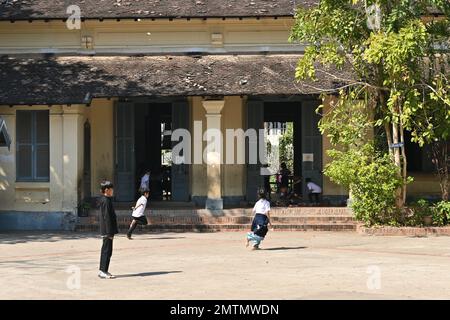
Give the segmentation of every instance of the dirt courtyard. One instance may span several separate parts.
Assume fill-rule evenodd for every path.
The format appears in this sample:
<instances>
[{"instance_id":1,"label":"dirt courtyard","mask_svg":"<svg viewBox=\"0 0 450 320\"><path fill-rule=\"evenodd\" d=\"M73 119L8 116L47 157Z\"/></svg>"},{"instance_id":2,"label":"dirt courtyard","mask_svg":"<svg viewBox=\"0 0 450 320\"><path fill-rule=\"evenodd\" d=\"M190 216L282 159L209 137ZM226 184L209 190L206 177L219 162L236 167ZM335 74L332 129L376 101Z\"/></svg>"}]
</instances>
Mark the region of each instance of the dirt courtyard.
<instances>
[{"instance_id":1,"label":"dirt courtyard","mask_svg":"<svg viewBox=\"0 0 450 320\"><path fill-rule=\"evenodd\" d=\"M109 271L118 277L109 281L97 278L101 241L97 234L83 233L29 233L0 233L0 299L215 299L237 300L247 299L450 299L450 237L413 238L409 237L375 237L343 232L336 233L320 232L270 232L258 252L245 247L245 232L136 234L134 240L129 240L122 234L114 239L114 251Z\"/></svg>"}]
</instances>

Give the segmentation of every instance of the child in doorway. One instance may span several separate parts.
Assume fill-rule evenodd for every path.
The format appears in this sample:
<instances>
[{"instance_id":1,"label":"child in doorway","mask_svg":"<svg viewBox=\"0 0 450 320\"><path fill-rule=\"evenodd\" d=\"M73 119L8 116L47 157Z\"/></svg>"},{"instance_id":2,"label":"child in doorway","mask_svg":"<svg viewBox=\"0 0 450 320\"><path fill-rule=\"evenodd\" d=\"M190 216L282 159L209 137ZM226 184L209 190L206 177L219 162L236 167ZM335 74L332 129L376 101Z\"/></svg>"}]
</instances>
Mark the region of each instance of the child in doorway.
<instances>
[{"instance_id":1,"label":"child in doorway","mask_svg":"<svg viewBox=\"0 0 450 320\"><path fill-rule=\"evenodd\" d=\"M147 190L150 191L150 186L151 176L150 178L151 173L150 170L146 170L144 175L142 176L139 191L142 192L143 190Z\"/></svg>"},{"instance_id":2,"label":"child in doorway","mask_svg":"<svg viewBox=\"0 0 450 320\"><path fill-rule=\"evenodd\" d=\"M317 204L319 203L319 196L322 192L322 188L313 182L312 182L311 178L306 178L305 180L307 189L308 191L308 195L310 203L312 203L313 202L313 198L314 196L314 203Z\"/></svg>"},{"instance_id":3,"label":"child in doorway","mask_svg":"<svg viewBox=\"0 0 450 320\"><path fill-rule=\"evenodd\" d=\"M265 237L268 231L268 225L272 226L270 219L270 202L266 198L266 194L264 188L258 192L259 194L259 200L255 205L253 211L255 214L252 224L251 231L247 233L247 237L246 246L248 246L250 241L253 242L253 249L255 250L259 249L259 245Z\"/></svg>"},{"instance_id":4,"label":"child in doorway","mask_svg":"<svg viewBox=\"0 0 450 320\"><path fill-rule=\"evenodd\" d=\"M147 219L145 216L145 211L147 204L147 200L150 194L149 190L147 189L141 189L141 196L137 201L135 207L131 207L133 211L132 216L133 219L130 225L130 227L127 233L127 238L132 241L132 234L138 224L142 225L146 225L148 224Z\"/></svg>"}]
</instances>

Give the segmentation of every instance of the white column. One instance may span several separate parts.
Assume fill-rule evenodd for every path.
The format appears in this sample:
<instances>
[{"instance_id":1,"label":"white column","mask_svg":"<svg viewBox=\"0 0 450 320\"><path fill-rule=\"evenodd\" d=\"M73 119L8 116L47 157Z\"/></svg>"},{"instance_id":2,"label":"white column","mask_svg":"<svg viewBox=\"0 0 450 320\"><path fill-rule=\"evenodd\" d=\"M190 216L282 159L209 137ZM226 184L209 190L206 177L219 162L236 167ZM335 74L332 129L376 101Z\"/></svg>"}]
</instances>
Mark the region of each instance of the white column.
<instances>
[{"instance_id":1,"label":"white column","mask_svg":"<svg viewBox=\"0 0 450 320\"><path fill-rule=\"evenodd\" d=\"M207 100L202 102L206 111L207 129L205 136L207 143L205 159L207 164L207 192L206 209L215 210L222 210L223 208L222 190L221 171L221 166L223 154L223 141L221 131L221 110L223 109L225 102L224 100Z\"/></svg>"}]
</instances>

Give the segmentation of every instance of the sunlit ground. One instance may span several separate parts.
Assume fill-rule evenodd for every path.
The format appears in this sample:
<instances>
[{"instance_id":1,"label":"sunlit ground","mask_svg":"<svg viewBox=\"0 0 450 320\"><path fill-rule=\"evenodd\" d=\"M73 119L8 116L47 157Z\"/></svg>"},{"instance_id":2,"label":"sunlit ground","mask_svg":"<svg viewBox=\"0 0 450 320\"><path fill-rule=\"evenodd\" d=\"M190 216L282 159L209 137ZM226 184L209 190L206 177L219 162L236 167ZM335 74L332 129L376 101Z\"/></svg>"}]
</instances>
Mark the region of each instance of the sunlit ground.
<instances>
[{"instance_id":1,"label":"sunlit ground","mask_svg":"<svg viewBox=\"0 0 450 320\"><path fill-rule=\"evenodd\" d=\"M317 299L381 299L450 298L450 237L413 238L401 237L372 237L349 233L295 232L270 232L259 251L253 251L245 247L244 233L169 233L136 235L134 240L127 240L122 234L115 239L110 272L116 275L118 279L102 280L97 277L101 241L96 234L69 233L55 234L23 233L0 234L0 299L7 299Z\"/></svg>"}]
</instances>

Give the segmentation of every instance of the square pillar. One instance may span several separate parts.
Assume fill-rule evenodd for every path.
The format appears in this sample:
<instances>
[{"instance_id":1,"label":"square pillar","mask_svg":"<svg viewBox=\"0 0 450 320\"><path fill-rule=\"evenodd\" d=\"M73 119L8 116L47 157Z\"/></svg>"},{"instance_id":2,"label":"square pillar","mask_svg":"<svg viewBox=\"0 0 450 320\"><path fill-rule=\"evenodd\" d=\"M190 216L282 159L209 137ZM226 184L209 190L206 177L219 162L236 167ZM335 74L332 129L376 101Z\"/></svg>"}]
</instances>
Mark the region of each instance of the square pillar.
<instances>
[{"instance_id":1,"label":"square pillar","mask_svg":"<svg viewBox=\"0 0 450 320\"><path fill-rule=\"evenodd\" d=\"M223 208L222 190L221 171L221 166L223 155L223 139L221 131L221 112L224 106L225 102L224 100L204 100L202 103L206 111L207 126L205 134L205 140L207 141L207 145L204 156L207 166L207 192L206 209L213 210L222 210Z\"/></svg>"},{"instance_id":2,"label":"square pillar","mask_svg":"<svg viewBox=\"0 0 450 320\"><path fill-rule=\"evenodd\" d=\"M62 192L62 210L68 212L77 212L77 208L81 193L80 184L82 179L83 161L83 151L82 147L83 143L83 107L73 107L64 109L62 116Z\"/></svg>"}]
</instances>

